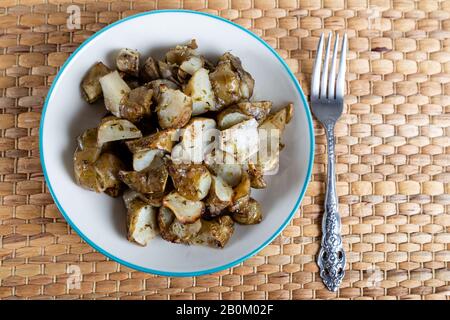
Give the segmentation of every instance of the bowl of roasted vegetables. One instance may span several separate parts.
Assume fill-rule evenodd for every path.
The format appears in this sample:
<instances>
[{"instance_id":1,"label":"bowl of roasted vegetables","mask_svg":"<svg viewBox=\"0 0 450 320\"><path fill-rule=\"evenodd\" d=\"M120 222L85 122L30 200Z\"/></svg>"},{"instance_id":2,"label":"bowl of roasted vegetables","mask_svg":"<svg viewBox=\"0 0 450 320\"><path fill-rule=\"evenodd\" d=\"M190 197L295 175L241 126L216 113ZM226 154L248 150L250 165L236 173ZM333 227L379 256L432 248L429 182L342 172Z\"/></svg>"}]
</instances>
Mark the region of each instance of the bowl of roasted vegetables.
<instances>
[{"instance_id":1,"label":"bowl of roasted vegetables","mask_svg":"<svg viewBox=\"0 0 450 320\"><path fill-rule=\"evenodd\" d=\"M159 274L187 276L213 272L232 266L256 253L276 237L296 214L311 173L314 142L311 117L302 91L295 77L281 57L266 43L255 35L223 19L200 13L176 10L148 12L124 19L102 30L82 44L61 69L53 83L44 107L40 133L41 160L48 187L60 212L81 237L96 249L113 259L135 269Z\"/></svg>"}]
</instances>

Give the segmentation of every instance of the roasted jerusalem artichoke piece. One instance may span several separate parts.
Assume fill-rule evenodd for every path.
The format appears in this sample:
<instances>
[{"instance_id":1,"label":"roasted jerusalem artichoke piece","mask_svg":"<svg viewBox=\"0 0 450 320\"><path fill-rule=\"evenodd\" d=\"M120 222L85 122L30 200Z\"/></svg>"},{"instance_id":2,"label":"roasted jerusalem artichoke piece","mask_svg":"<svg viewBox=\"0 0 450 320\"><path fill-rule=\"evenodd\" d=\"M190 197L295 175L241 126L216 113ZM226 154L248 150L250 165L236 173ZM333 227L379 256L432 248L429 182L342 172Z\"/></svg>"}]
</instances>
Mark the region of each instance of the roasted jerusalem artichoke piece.
<instances>
[{"instance_id":1,"label":"roasted jerusalem artichoke piece","mask_svg":"<svg viewBox=\"0 0 450 320\"><path fill-rule=\"evenodd\" d=\"M168 172L164 163L163 159L155 159L149 167L144 170L139 172L135 171L120 171L119 174L120 179L132 189L140 193L147 194L158 194L164 192L166 185L168 177Z\"/></svg>"},{"instance_id":2,"label":"roasted jerusalem artichoke piece","mask_svg":"<svg viewBox=\"0 0 450 320\"><path fill-rule=\"evenodd\" d=\"M128 120L134 123L139 122L144 116L152 114L150 109L152 102L153 91L146 86L140 86L136 88L131 90L123 99L119 107L119 111L120 117Z\"/></svg>"},{"instance_id":3,"label":"roasted jerusalem artichoke piece","mask_svg":"<svg viewBox=\"0 0 450 320\"><path fill-rule=\"evenodd\" d=\"M163 61L158 61L157 63L160 74L162 79L168 80L175 83L179 84L178 77L178 68L176 64L167 63Z\"/></svg>"},{"instance_id":4,"label":"roasted jerusalem artichoke piece","mask_svg":"<svg viewBox=\"0 0 450 320\"><path fill-rule=\"evenodd\" d=\"M101 86L103 94L105 106L107 110L117 117L120 117L120 107L127 96L131 90L127 83L123 80L117 70L112 72L105 75L99 79Z\"/></svg>"},{"instance_id":5,"label":"roasted jerusalem artichoke piece","mask_svg":"<svg viewBox=\"0 0 450 320\"><path fill-rule=\"evenodd\" d=\"M177 163L171 162L168 167L169 174L172 179L173 185L180 195L190 200L196 201L201 200L207 196L211 185L211 175L206 167L200 164L191 164Z\"/></svg>"},{"instance_id":6,"label":"roasted jerusalem artichoke piece","mask_svg":"<svg viewBox=\"0 0 450 320\"><path fill-rule=\"evenodd\" d=\"M260 205L255 199L251 198L246 202L241 202L236 210L233 212L232 216L233 220L240 224L248 225L261 223L262 217L262 210Z\"/></svg>"},{"instance_id":7,"label":"roasted jerusalem artichoke piece","mask_svg":"<svg viewBox=\"0 0 450 320\"><path fill-rule=\"evenodd\" d=\"M176 140L177 130L173 129L165 129L167 130L162 130L150 135L143 137L139 139L126 141L126 145L132 153L134 153L150 149L157 149L166 152L170 153L172 150L175 140Z\"/></svg>"},{"instance_id":8,"label":"roasted jerusalem artichoke piece","mask_svg":"<svg viewBox=\"0 0 450 320\"><path fill-rule=\"evenodd\" d=\"M221 61L219 63L214 71L210 73L210 79L214 93L216 98L217 108L220 109L226 106L228 106L237 102L241 99L240 88L240 80L238 75L233 70L232 65L230 61Z\"/></svg>"},{"instance_id":9,"label":"roasted jerusalem artichoke piece","mask_svg":"<svg viewBox=\"0 0 450 320\"><path fill-rule=\"evenodd\" d=\"M267 183L264 179L264 173L263 168L258 164L250 163L249 162L247 171L249 175L251 184L251 187L257 189L263 189L267 187Z\"/></svg>"},{"instance_id":10,"label":"roasted jerusalem artichoke piece","mask_svg":"<svg viewBox=\"0 0 450 320\"><path fill-rule=\"evenodd\" d=\"M84 77L81 83L82 93L85 99L89 103L93 103L102 96L102 88L99 79L104 76L111 72L108 67L101 62L98 62L92 66L88 71Z\"/></svg>"},{"instance_id":11,"label":"roasted jerusalem artichoke piece","mask_svg":"<svg viewBox=\"0 0 450 320\"><path fill-rule=\"evenodd\" d=\"M225 210L228 207L232 204L233 190L223 179L219 177L213 176L210 191L206 200L206 206L207 210L205 214L205 218L210 218L218 216L222 214Z\"/></svg>"},{"instance_id":12,"label":"roasted jerusalem artichoke piece","mask_svg":"<svg viewBox=\"0 0 450 320\"><path fill-rule=\"evenodd\" d=\"M110 153L102 153L98 159L94 164L98 183L99 187L99 191L103 192L113 197L119 196L122 190L122 183L119 177L119 171L124 169L124 165L122 161L116 156Z\"/></svg>"},{"instance_id":13,"label":"roasted jerusalem artichoke piece","mask_svg":"<svg viewBox=\"0 0 450 320\"><path fill-rule=\"evenodd\" d=\"M123 199L124 201L126 206L131 201L135 199L138 199L154 207L160 207L162 204L162 200L164 196L163 192L159 193L143 194L138 192L131 189L127 189L123 194Z\"/></svg>"},{"instance_id":14,"label":"roasted jerusalem artichoke piece","mask_svg":"<svg viewBox=\"0 0 450 320\"><path fill-rule=\"evenodd\" d=\"M165 152L170 153L172 149L174 143L176 139L177 131L176 129L166 129L168 130L163 130L142 138L134 140L129 141L125 142L129 149L133 154L133 169L136 171L141 171L148 167L152 162L155 157L159 157L163 156Z\"/></svg>"},{"instance_id":15,"label":"roasted jerusalem artichoke piece","mask_svg":"<svg viewBox=\"0 0 450 320\"><path fill-rule=\"evenodd\" d=\"M200 219L188 224L182 223L178 220L173 212L168 207L163 206L159 209L158 220L158 226L159 226L162 238L168 241L176 243L193 244L205 245L217 248L223 248L231 237L234 231L234 221L228 216L221 216L208 221Z\"/></svg>"},{"instance_id":16,"label":"roasted jerusalem artichoke piece","mask_svg":"<svg viewBox=\"0 0 450 320\"><path fill-rule=\"evenodd\" d=\"M266 120L262 123L258 129L259 133L259 139L258 144L260 147L265 146L266 150L270 150L270 152L261 153L257 163L261 168L263 172L274 170L278 167L279 161L279 153L280 151L279 146L281 141L281 137L284 131L286 124L289 122L293 115L293 105L289 103L289 105L273 114L269 115Z\"/></svg>"},{"instance_id":17,"label":"roasted jerusalem artichoke piece","mask_svg":"<svg viewBox=\"0 0 450 320\"><path fill-rule=\"evenodd\" d=\"M132 49L124 48L119 51L119 52L116 58L116 65L118 70L124 72L133 76L138 76L139 74L139 61L140 55L138 51Z\"/></svg>"},{"instance_id":18,"label":"roasted jerusalem artichoke piece","mask_svg":"<svg viewBox=\"0 0 450 320\"><path fill-rule=\"evenodd\" d=\"M143 201L137 198L126 203L127 211L127 239L132 242L134 242L142 246L146 246L150 240L154 238L159 232L158 224L157 219L158 209L154 208Z\"/></svg>"},{"instance_id":19,"label":"roasted jerusalem artichoke piece","mask_svg":"<svg viewBox=\"0 0 450 320\"><path fill-rule=\"evenodd\" d=\"M93 165L91 155L86 156L87 154L82 151L79 152L75 152L74 157L74 175L76 183L82 187L86 189L91 190L97 192L101 192L101 190L96 174L95 166Z\"/></svg>"},{"instance_id":20,"label":"roasted jerusalem artichoke piece","mask_svg":"<svg viewBox=\"0 0 450 320\"><path fill-rule=\"evenodd\" d=\"M97 143L97 128L93 128L87 130L77 138L77 147L73 157L74 163L74 171L76 183L81 186L89 190L100 192L101 188L98 181L94 164L100 156L101 148Z\"/></svg>"},{"instance_id":21,"label":"roasted jerusalem artichoke piece","mask_svg":"<svg viewBox=\"0 0 450 320\"><path fill-rule=\"evenodd\" d=\"M149 167L153 162L154 158L162 157L164 154L162 150L156 149L147 149L145 150L139 151L133 154L133 170L138 171L142 171Z\"/></svg>"},{"instance_id":22,"label":"roasted jerusalem artichoke piece","mask_svg":"<svg viewBox=\"0 0 450 320\"><path fill-rule=\"evenodd\" d=\"M215 97L214 94L209 77L209 71L203 68L200 68L194 73L188 82L184 90L184 93L192 98L193 104L193 110L192 115L198 115L204 113L208 111L215 111L216 109Z\"/></svg>"},{"instance_id":23,"label":"roasted jerusalem artichoke piece","mask_svg":"<svg viewBox=\"0 0 450 320\"><path fill-rule=\"evenodd\" d=\"M160 78L160 74L159 69L157 63L152 57L148 57L145 61L140 73L141 78L146 82L148 82L159 79Z\"/></svg>"},{"instance_id":24,"label":"roasted jerusalem artichoke piece","mask_svg":"<svg viewBox=\"0 0 450 320\"><path fill-rule=\"evenodd\" d=\"M250 120L252 117L248 115L241 111L241 109L236 106L230 106L219 113L217 117L217 121L218 127L220 130L224 130L244 121Z\"/></svg>"},{"instance_id":25,"label":"roasted jerusalem artichoke piece","mask_svg":"<svg viewBox=\"0 0 450 320\"><path fill-rule=\"evenodd\" d=\"M186 198L182 196L176 192L171 192L163 198L163 206L169 208L174 213L176 217L181 223L185 223L189 224L195 222L200 218L204 211L205 206L203 202L199 201L193 201Z\"/></svg>"},{"instance_id":26,"label":"roasted jerusalem artichoke piece","mask_svg":"<svg viewBox=\"0 0 450 320\"><path fill-rule=\"evenodd\" d=\"M202 221L200 219L195 221L194 223L184 224L177 220L173 212L168 208L163 206L159 209L158 218L158 224L162 238L167 241L178 243L191 244L193 240L200 230L202 225Z\"/></svg>"},{"instance_id":27,"label":"roasted jerusalem artichoke piece","mask_svg":"<svg viewBox=\"0 0 450 320\"><path fill-rule=\"evenodd\" d=\"M180 86L176 83L170 80L166 79L158 79L150 82L146 84L147 86L153 90L153 98L152 100L156 103L158 102L160 94L160 88L162 84L168 88L175 90L180 89Z\"/></svg>"},{"instance_id":28,"label":"roasted jerusalem artichoke piece","mask_svg":"<svg viewBox=\"0 0 450 320\"><path fill-rule=\"evenodd\" d=\"M230 211L232 212L237 210L249 201L250 197L251 189L251 184L249 175L245 172L244 172L241 179L240 183L234 188L233 193L232 200L232 204L230 207Z\"/></svg>"},{"instance_id":29,"label":"roasted jerusalem artichoke piece","mask_svg":"<svg viewBox=\"0 0 450 320\"><path fill-rule=\"evenodd\" d=\"M250 99L253 94L254 86L255 82L250 73L249 73L243 68L241 60L236 56L232 55L232 54L228 52L223 54L219 61L230 61L235 71L238 75L240 80L240 94L242 100L246 100Z\"/></svg>"},{"instance_id":30,"label":"roasted jerusalem artichoke piece","mask_svg":"<svg viewBox=\"0 0 450 320\"><path fill-rule=\"evenodd\" d=\"M276 129L280 130L280 136L281 138L281 134L284 132L285 126L285 125L289 123L293 116L294 110L293 104L291 103L286 106L280 110L274 113L269 115L265 121L261 124L260 128L267 129Z\"/></svg>"},{"instance_id":31,"label":"roasted jerusalem artichoke piece","mask_svg":"<svg viewBox=\"0 0 450 320\"><path fill-rule=\"evenodd\" d=\"M219 143L220 150L227 153L232 155L236 158L238 162L242 162L248 159L252 156L258 152L258 124L256 120L252 118L252 119L244 121L233 126L221 132Z\"/></svg>"},{"instance_id":32,"label":"roasted jerusalem artichoke piece","mask_svg":"<svg viewBox=\"0 0 450 320\"><path fill-rule=\"evenodd\" d=\"M211 83L216 97L218 109L238 102L241 100L248 100L252 96L254 87L254 81L250 74L242 68L242 64L239 58L229 53L225 53L220 59L215 71L210 74Z\"/></svg>"},{"instance_id":33,"label":"roasted jerusalem artichoke piece","mask_svg":"<svg viewBox=\"0 0 450 320\"><path fill-rule=\"evenodd\" d=\"M270 112L272 107L272 102L270 101L254 101L252 102L241 102L236 105L236 106L240 111L246 115L253 117L260 124L266 119Z\"/></svg>"},{"instance_id":34,"label":"roasted jerusalem artichoke piece","mask_svg":"<svg viewBox=\"0 0 450 320\"><path fill-rule=\"evenodd\" d=\"M173 128L180 128L186 125L191 118L192 110L192 99L179 90L170 89L166 86L162 85L160 87L160 92L158 101L158 105L156 109L159 124L162 129Z\"/></svg>"},{"instance_id":35,"label":"roasted jerusalem artichoke piece","mask_svg":"<svg viewBox=\"0 0 450 320\"><path fill-rule=\"evenodd\" d=\"M101 151L102 146L98 144L97 138L98 130L97 128L90 128L92 129L88 129L82 134L78 137L77 138L77 151L88 151L92 152L92 161L89 162L94 162L98 157Z\"/></svg>"},{"instance_id":36,"label":"roasted jerusalem artichoke piece","mask_svg":"<svg viewBox=\"0 0 450 320\"><path fill-rule=\"evenodd\" d=\"M225 215L223 216L219 216L212 220L202 220L202 224L201 228L199 232L195 237L193 241L196 244L200 244L207 245L213 247L223 248L227 243L231 237L234 231L234 223L231 217Z\"/></svg>"},{"instance_id":37,"label":"roasted jerusalem artichoke piece","mask_svg":"<svg viewBox=\"0 0 450 320\"><path fill-rule=\"evenodd\" d=\"M75 178L78 184L90 190L98 192L104 192L111 196L116 197L121 191L121 183L118 177L118 171L124 168L123 162L116 156L108 152L102 153L102 147L103 143L98 143L98 130L95 128L87 130L77 138L78 146L74 155L74 162Z\"/></svg>"},{"instance_id":38,"label":"roasted jerusalem artichoke piece","mask_svg":"<svg viewBox=\"0 0 450 320\"><path fill-rule=\"evenodd\" d=\"M98 129L97 140L98 145L102 145L107 142L112 141L132 139L141 138L142 134L138 128L134 124L129 121L125 119L121 119L113 116L110 116L103 119Z\"/></svg>"},{"instance_id":39,"label":"roasted jerusalem artichoke piece","mask_svg":"<svg viewBox=\"0 0 450 320\"><path fill-rule=\"evenodd\" d=\"M242 166L236 162L234 156L225 152L216 149L206 155L204 161L209 170L219 177L223 179L226 183L232 187L237 186L241 180L242 171Z\"/></svg>"},{"instance_id":40,"label":"roasted jerusalem artichoke piece","mask_svg":"<svg viewBox=\"0 0 450 320\"><path fill-rule=\"evenodd\" d=\"M214 119L199 117L194 117L189 122L181 131L181 142L174 146L171 156L174 162L181 162L202 163L207 152L208 153L210 148L214 147L214 142L217 131L215 130L216 126Z\"/></svg>"},{"instance_id":41,"label":"roasted jerusalem artichoke piece","mask_svg":"<svg viewBox=\"0 0 450 320\"><path fill-rule=\"evenodd\" d=\"M197 46L195 40L191 40L191 42L187 45L178 45L174 48L170 49L166 54L166 62L170 64L178 66L178 76L179 80L183 81L187 74L192 75L198 70L203 67L204 63L203 58L199 56L196 50Z\"/></svg>"}]
</instances>

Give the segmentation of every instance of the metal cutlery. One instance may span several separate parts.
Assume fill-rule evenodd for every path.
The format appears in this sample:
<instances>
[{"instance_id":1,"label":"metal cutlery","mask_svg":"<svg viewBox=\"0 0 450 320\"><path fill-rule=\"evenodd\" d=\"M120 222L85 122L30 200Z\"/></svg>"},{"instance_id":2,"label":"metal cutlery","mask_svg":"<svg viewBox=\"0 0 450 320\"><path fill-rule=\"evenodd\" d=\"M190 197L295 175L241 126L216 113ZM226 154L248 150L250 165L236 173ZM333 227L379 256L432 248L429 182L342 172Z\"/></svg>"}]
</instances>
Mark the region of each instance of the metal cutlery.
<instances>
[{"instance_id":1,"label":"metal cutlery","mask_svg":"<svg viewBox=\"0 0 450 320\"><path fill-rule=\"evenodd\" d=\"M321 248L317 260L318 265L320 269L320 275L326 287L332 291L336 291L339 287L345 274L345 265L346 259L344 250L342 244L340 216L338 210L338 200L336 190L335 167L335 143L334 130L336 122L342 114L343 106L346 67L347 35L343 35L338 71L336 71L336 65L338 50L339 35L336 34L330 67L329 63L332 34L330 32L327 42L325 52L324 62L322 62L324 35L322 34L320 38L317 50L317 54L312 73L311 92L311 109L315 116L321 123L325 129L326 135L328 153L327 176L327 184L324 207L324 212L322 222L322 235Z\"/></svg>"}]
</instances>

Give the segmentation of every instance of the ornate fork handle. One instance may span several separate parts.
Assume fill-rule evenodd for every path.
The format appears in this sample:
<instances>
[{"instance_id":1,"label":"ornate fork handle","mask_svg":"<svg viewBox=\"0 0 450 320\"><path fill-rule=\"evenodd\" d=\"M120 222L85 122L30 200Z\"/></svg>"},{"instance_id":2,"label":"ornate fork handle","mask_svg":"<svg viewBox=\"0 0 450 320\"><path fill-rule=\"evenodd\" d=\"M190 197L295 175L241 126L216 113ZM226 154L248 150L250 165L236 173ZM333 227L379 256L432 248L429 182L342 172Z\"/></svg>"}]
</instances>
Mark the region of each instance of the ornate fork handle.
<instances>
[{"instance_id":1,"label":"ornate fork handle","mask_svg":"<svg viewBox=\"0 0 450 320\"><path fill-rule=\"evenodd\" d=\"M342 244L340 216L338 210L338 202L336 190L335 171L335 154L334 121L330 120L323 123L326 133L328 153L327 180L327 187L325 199L325 210L322 222L322 241L317 263L320 269L320 275L328 289L332 291L336 291L340 285L345 274L344 268L346 259Z\"/></svg>"}]
</instances>

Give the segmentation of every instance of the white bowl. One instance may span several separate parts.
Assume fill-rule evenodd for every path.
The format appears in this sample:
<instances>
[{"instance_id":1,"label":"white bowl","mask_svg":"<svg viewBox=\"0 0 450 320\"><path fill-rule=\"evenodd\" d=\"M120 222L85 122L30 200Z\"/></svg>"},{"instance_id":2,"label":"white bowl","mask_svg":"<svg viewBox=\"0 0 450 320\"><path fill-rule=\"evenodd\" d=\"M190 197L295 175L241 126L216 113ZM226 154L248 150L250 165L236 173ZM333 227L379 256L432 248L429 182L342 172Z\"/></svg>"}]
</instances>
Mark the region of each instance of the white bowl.
<instances>
[{"instance_id":1,"label":"white bowl","mask_svg":"<svg viewBox=\"0 0 450 320\"><path fill-rule=\"evenodd\" d=\"M227 20L203 13L180 10L164 10L148 12L129 17L112 24L98 32L82 44L64 64L51 86L42 114L40 133L41 162L48 187L59 209L72 228L88 243L98 251L126 266L142 271L171 276L191 276L215 272L235 265L256 253L273 240L289 222L298 208L311 174L314 150L314 139L311 115L304 95L296 79L278 54L267 44L254 34ZM264 190L253 190L252 194L262 205L264 215L261 224L250 226L236 226L235 232L227 246L223 249L175 244L156 238L145 248L126 241L125 220L126 213L121 198L115 199L83 189L74 183L72 157L76 145L75 138L85 129L96 126L105 112L101 106L89 105L81 98L79 83L85 73L92 64L99 60L111 65L116 51L124 47L137 49L145 56L151 54L157 57L174 45L186 42L192 38L197 39L200 52L208 57L217 57L228 50L241 58L244 66L255 78L256 84L253 99L270 100L279 108L291 101L295 106L295 115L284 134L283 140L286 145L281 155L278 175L268 177L268 187Z\"/></svg>"}]
</instances>

